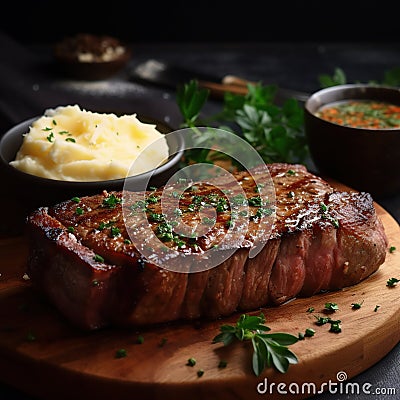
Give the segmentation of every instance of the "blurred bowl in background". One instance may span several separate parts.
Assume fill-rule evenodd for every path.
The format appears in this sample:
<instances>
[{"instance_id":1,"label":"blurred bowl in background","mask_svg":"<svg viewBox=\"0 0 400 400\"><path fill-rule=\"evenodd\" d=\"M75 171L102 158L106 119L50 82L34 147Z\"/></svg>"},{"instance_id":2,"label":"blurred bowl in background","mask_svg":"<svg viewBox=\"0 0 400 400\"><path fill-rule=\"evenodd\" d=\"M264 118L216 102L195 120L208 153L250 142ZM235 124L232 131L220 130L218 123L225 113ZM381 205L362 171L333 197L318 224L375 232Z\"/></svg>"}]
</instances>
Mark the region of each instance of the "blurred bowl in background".
<instances>
[{"instance_id":1,"label":"blurred bowl in background","mask_svg":"<svg viewBox=\"0 0 400 400\"><path fill-rule=\"evenodd\" d=\"M103 35L96 35L85 33L80 33L73 36L67 37L55 44L54 49L54 57L58 65L61 72L67 77L86 80L100 80L109 78L121 71L127 64L131 57L131 48L115 37Z\"/></svg>"},{"instance_id":2,"label":"blurred bowl in background","mask_svg":"<svg viewBox=\"0 0 400 400\"><path fill-rule=\"evenodd\" d=\"M400 177L399 173L400 149L400 128L395 126L385 127L365 127L345 126L346 122L335 117L333 122L322 118L320 111L328 107L346 103L350 100L360 101L366 103L372 102L387 103L396 106L400 106L400 90L393 87L377 86L365 84L345 84L322 89L312 94L305 103L305 131L312 159L321 174L336 180L349 186L356 190L368 192L377 199L392 195L400 194Z\"/></svg>"}]
</instances>

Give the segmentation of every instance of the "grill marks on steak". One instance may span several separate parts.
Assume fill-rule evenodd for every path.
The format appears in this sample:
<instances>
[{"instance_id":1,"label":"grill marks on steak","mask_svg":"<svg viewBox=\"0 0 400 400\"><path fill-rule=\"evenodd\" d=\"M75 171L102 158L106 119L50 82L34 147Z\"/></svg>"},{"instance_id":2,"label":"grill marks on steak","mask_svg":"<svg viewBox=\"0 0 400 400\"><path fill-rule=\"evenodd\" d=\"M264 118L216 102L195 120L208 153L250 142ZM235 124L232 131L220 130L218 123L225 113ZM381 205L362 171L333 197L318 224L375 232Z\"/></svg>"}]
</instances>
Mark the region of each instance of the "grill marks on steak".
<instances>
[{"instance_id":1,"label":"grill marks on steak","mask_svg":"<svg viewBox=\"0 0 400 400\"><path fill-rule=\"evenodd\" d=\"M272 164L268 168L276 189L275 209L276 217L269 240L255 257L249 258L249 251L260 233L257 218L250 220L245 237L233 234L229 243L239 249L224 262L212 269L190 274L174 272L158 267L142 257L130 241L125 225L120 193L106 193L80 199L79 203L67 201L50 208L38 209L28 217L28 231L31 243L28 273L34 283L38 284L67 318L83 328L94 329L111 324L126 325L142 325L181 319L226 316L238 310L253 310L264 306L277 305L297 296L310 296L323 290L334 290L358 283L378 269L385 259L387 241L383 227L375 212L371 195L364 193L335 192L328 183L307 171L302 165ZM201 239L194 242L189 239L184 243L165 241L165 245L194 255L211 249L227 232L228 213L218 213L216 224ZM255 183L245 171L235 175L249 199L256 194ZM195 195L202 196L216 192L211 183L198 188ZM195 224L199 222L197 212L184 212L185 222ZM159 201L147 204L150 212L160 214ZM190 194L185 193L179 206L187 207ZM150 221L151 228L155 233L160 222ZM94 260L96 253L104 258L104 262ZM155 198L161 194L161 189L150 194ZM254 215L258 207L250 207L250 214ZM111 203L106 202L113 196L116 200ZM78 206L83 212L77 212Z\"/></svg>"}]
</instances>

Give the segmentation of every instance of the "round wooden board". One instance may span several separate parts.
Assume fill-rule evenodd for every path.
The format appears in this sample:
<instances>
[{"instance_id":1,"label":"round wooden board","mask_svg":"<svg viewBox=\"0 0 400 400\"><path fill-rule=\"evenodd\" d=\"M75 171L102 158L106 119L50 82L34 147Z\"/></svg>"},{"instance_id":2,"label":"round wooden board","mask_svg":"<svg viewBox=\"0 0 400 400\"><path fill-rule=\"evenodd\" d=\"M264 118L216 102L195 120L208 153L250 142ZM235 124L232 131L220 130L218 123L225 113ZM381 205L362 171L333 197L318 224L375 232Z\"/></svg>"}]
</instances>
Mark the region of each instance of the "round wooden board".
<instances>
[{"instance_id":1,"label":"round wooden board","mask_svg":"<svg viewBox=\"0 0 400 400\"><path fill-rule=\"evenodd\" d=\"M235 323L239 314L220 320L170 324L136 331L132 329L106 329L101 331L84 333L71 327L23 277L26 263L27 247L23 236L0 240L0 380L41 399L64 399L93 397L97 399L192 399L259 399L264 389L269 399L282 398L277 386L291 393L298 391L292 398L306 398L322 389L327 389L329 381L338 382L337 374L344 373L350 379L368 368L385 356L400 340L400 286L389 288L385 283L392 277L400 278L400 229L398 223L377 203L376 208L382 220L391 246L395 246L398 250L387 254L387 259L377 272L358 285L339 291L291 301L279 307L262 309L272 332L288 332L296 335L308 328L315 328L316 334L289 347L298 357L299 363L291 366L285 375L268 368L259 378L252 371L251 362L252 348L249 342L233 344L226 347L211 342L222 324ZM315 315L321 315L326 302L337 302L339 309L334 317L342 321L342 332L338 334L329 332L329 324L317 327ZM128 356L116 359L115 352L124 348ZM194 367L186 365L189 357L193 357L198 361ZM351 303L362 303L362 308L352 310ZM217 368L220 360L228 362L226 368ZM144 336L144 343L138 344L138 335ZM205 370L203 376L196 375L199 369ZM314 307L314 313L307 313L308 307Z\"/></svg>"}]
</instances>

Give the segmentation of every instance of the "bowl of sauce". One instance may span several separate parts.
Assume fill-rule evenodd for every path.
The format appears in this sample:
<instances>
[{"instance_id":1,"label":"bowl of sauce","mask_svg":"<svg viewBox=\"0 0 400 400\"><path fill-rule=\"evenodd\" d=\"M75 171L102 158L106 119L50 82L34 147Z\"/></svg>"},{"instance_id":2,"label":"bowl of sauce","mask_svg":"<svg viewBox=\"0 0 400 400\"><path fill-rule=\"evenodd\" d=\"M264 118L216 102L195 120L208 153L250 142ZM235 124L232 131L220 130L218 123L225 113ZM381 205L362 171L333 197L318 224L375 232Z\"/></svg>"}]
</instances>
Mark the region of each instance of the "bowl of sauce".
<instances>
[{"instance_id":1,"label":"bowl of sauce","mask_svg":"<svg viewBox=\"0 0 400 400\"><path fill-rule=\"evenodd\" d=\"M348 100L326 105L320 108L316 115L317 116L327 121L341 125L357 128L370 129L396 129L400 128L400 106L386 102L367 100Z\"/></svg>"},{"instance_id":2,"label":"bowl of sauce","mask_svg":"<svg viewBox=\"0 0 400 400\"><path fill-rule=\"evenodd\" d=\"M400 158L400 88L363 84L345 84L322 89L312 94L305 103L305 131L312 159L320 173L326 176L337 180L351 187L356 190L369 192L376 198L380 198L400 194L400 177L398 173L398 165Z\"/></svg>"}]
</instances>

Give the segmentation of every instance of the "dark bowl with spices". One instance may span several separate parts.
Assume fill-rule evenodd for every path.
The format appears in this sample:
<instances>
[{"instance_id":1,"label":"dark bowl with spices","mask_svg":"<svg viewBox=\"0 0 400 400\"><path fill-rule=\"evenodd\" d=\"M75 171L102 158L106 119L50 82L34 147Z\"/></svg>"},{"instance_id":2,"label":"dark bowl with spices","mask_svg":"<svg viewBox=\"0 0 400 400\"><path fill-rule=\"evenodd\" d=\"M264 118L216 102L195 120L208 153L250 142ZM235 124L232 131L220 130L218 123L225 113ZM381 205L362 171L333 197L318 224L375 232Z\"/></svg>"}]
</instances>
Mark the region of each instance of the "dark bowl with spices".
<instances>
[{"instance_id":1,"label":"dark bowl with spices","mask_svg":"<svg viewBox=\"0 0 400 400\"><path fill-rule=\"evenodd\" d=\"M154 124L159 132L166 134L166 140L169 151L169 158L161 165L156 168L140 174L118 179L86 181L70 181L45 178L21 171L9 164L15 157L22 144L24 134L28 132L31 125L38 117L31 118L18 124L10 129L0 139L0 174L2 185L2 195L0 199L0 204L3 210L7 210L0 221L0 234L19 234L23 232L26 216L35 209L42 206L50 206L62 201L75 197L80 197L102 193L104 191L122 191L125 187L129 190L141 190L145 188L162 186L179 169L184 150L184 138L177 132L170 134L173 130L164 123L145 116L137 116L142 122Z\"/></svg>"},{"instance_id":2,"label":"dark bowl with spices","mask_svg":"<svg viewBox=\"0 0 400 400\"><path fill-rule=\"evenodd\" d=\"M316 167L322 175L334 179L359 191L369 192L374 198L382 198L400 193L399 163L400 159L400 89L393 87L379 86L366 84L345 84L322 89L312 94L306 101L304 118L306 135L312 159Z\"/></svg>"}]
</instances>

